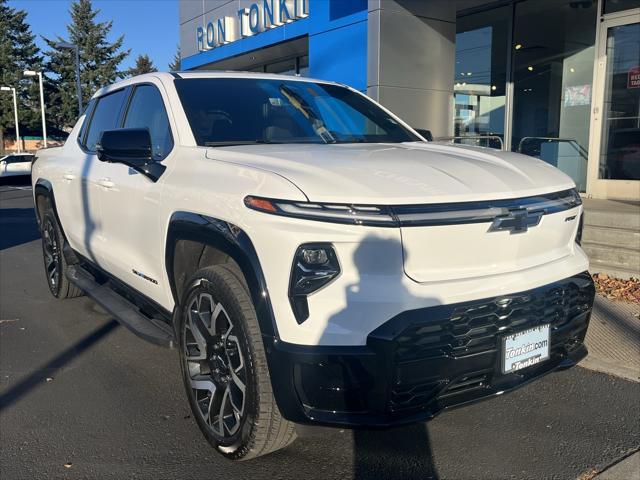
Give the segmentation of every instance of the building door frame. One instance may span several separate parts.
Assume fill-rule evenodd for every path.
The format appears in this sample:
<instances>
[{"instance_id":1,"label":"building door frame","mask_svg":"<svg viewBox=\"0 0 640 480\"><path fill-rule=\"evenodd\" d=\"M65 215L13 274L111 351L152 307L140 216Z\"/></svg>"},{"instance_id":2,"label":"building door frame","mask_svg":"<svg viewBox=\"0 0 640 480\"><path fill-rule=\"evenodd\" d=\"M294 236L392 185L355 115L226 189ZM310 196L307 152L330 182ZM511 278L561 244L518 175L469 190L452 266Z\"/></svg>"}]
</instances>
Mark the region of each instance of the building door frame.
<instances>
[{"instance_id":1,"label":"building door frame","mask_svg":"<svg viewBox=\"0 0 640 480\"><path fill-rule=\"evenodd\" d=\"M606 77L607 67L607 41L609 28L621 26L640 22L640 8L600 16L596 33L596 43L595 50L596 54L593 84L593 91L587 177L587 196L597 198L607 198L636 200L640 201L640 181L626 180L612 180L599 178L601 148L602 148L605 89L607 85ZM600 0L599 11L601 12L602 0Z\"/></svg>"}]
</instances>

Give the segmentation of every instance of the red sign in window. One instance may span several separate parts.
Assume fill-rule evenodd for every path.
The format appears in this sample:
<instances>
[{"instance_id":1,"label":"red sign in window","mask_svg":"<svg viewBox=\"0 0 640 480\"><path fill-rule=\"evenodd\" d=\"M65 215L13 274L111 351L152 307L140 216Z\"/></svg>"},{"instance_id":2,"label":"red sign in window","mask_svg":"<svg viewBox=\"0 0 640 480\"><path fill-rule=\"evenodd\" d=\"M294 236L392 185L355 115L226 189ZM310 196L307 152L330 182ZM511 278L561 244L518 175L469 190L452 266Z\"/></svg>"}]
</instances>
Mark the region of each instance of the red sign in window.
<instances>
[{"instance_id":1,"label":"red sign in window","mask_svg":"<svg viewBox=\"0 0 640 480\"><path fill-rule=\"evenodd\" d=\"M627 86L628 89L635 88L640 88L640 66L638 66L630 69L628 73L628 77Z\"/></svg>"}]
</instances>

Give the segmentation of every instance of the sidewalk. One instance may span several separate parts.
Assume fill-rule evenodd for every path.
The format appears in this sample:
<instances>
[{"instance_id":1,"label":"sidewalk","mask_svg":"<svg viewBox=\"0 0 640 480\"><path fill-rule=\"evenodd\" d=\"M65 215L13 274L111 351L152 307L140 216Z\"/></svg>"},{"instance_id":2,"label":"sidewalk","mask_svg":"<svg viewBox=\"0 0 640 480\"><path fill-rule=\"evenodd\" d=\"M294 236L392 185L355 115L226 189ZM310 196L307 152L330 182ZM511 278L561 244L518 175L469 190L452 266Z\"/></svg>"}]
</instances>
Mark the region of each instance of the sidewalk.
<instances>
[{"instance_id":1,"label":"sidewalk","mask_svg":"<svg viewBox=\"0 0 640 480\"><path fill-rule=\"evenodd\" d=\"M595 480L640 480L640 452L636 452L617 463L613 465L594 477L592 478Z\"/></svg>"},{"instance_id":2,"label":"sidewalk","mask_svg":"<svg viewBox=\"0 0 640 480\"><path fill-rule=\"evenodd\" d=\"M586 344L589 350L589 356L579 364L585 368L602 372L638 382L640 381L640 304L610 300L597 294L591 320L586 339Z\"/></svg>"},{"instance_id":3,"label":"sidewalk","mask_svg":"<svg viewBox=\"0 0 640 480\"><path fill-rule=\"evenodd\" d=\"M610 300L601 295L597 295L595 301L594 308L586 339L586 343L589 350L589 356L580 363L581 367L605 373L640 383L640 304ZM600 472L594 470L586 473L579 477L580 480L640 480L640 452L637 451ZM638 421L637 418L629 421Z\"/></svg>"}]
</instances>

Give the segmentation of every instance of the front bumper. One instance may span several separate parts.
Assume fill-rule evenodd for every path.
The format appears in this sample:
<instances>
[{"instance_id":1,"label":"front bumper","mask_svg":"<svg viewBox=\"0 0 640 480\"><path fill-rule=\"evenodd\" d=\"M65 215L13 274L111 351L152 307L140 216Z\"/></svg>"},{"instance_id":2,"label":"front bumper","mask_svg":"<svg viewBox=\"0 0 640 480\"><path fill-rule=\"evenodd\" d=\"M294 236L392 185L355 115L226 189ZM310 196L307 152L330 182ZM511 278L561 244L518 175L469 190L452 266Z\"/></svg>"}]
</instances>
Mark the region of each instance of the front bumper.
<instances>
[{"instance_id":1,"label":"front bumper","mask_svg":"<svg viewBox=\"0 0 640 480\"><path fill-rule=\"evenodd\" d=\"M469 302L406 311L394 317L369 334L366 346L349 347L305 346L274 342L266 346L275 397L282 414L293 422L353 426L388 426L427 420L445 409L493 396L518 387L554 370L573 366L588 354L583 343L591 314L595 292L591 276L586 272L528 291ZM501 340L503 336L542 324L549 324L551 333L550 357L547 361L514 373L501 374Z\"/></svg>"}]
</instances>

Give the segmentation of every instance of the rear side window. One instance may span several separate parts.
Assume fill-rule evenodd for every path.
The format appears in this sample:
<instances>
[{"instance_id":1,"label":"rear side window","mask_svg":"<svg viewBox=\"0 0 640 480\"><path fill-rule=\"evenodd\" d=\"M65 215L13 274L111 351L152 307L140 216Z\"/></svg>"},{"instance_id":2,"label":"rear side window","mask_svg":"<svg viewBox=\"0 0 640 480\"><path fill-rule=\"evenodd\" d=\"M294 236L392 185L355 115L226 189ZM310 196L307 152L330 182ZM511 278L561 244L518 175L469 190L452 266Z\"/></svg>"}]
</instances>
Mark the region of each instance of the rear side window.
<instances>
[{"instance_id":1,"label":"rear side window","mask_svg":"<svg viewBox=\"0 0 640 480\"><path fill-rule=\"evenodd\" d=\"M89 123L92 112L96 101L95 99L91 99L84 111L84 118L80 130L78 134L78 139L80 143L84 146L85 145L84 141L84 137L86 133L87 127Z\"/></svg>"},{"instance_id":2,"label":"rear side window","mask_svg":"<svg viewBox=\"0 0 640 480\"><path fill-rule=\"evenodd\" d=\"M99 98L90 122L85 143L85 147L90 151L95 151L98 142L103 131L117 128L121 110L125 95L125 90L120 90Z\"/></svg>"},{"instance_id":3,"label":"rear side window","mask_svg":"<svg viewBox=\"0 0 640 480\"><path fill-rule=\"evenodd\" d=\"M160 93L156 87L151 85L140 85L135 88L125 119L124 128L145 128L149 130L152 146L152 155L155 160L161 160L167 156L173 147L173 140L166 110Z\"/></svg>"}]
</instances>

